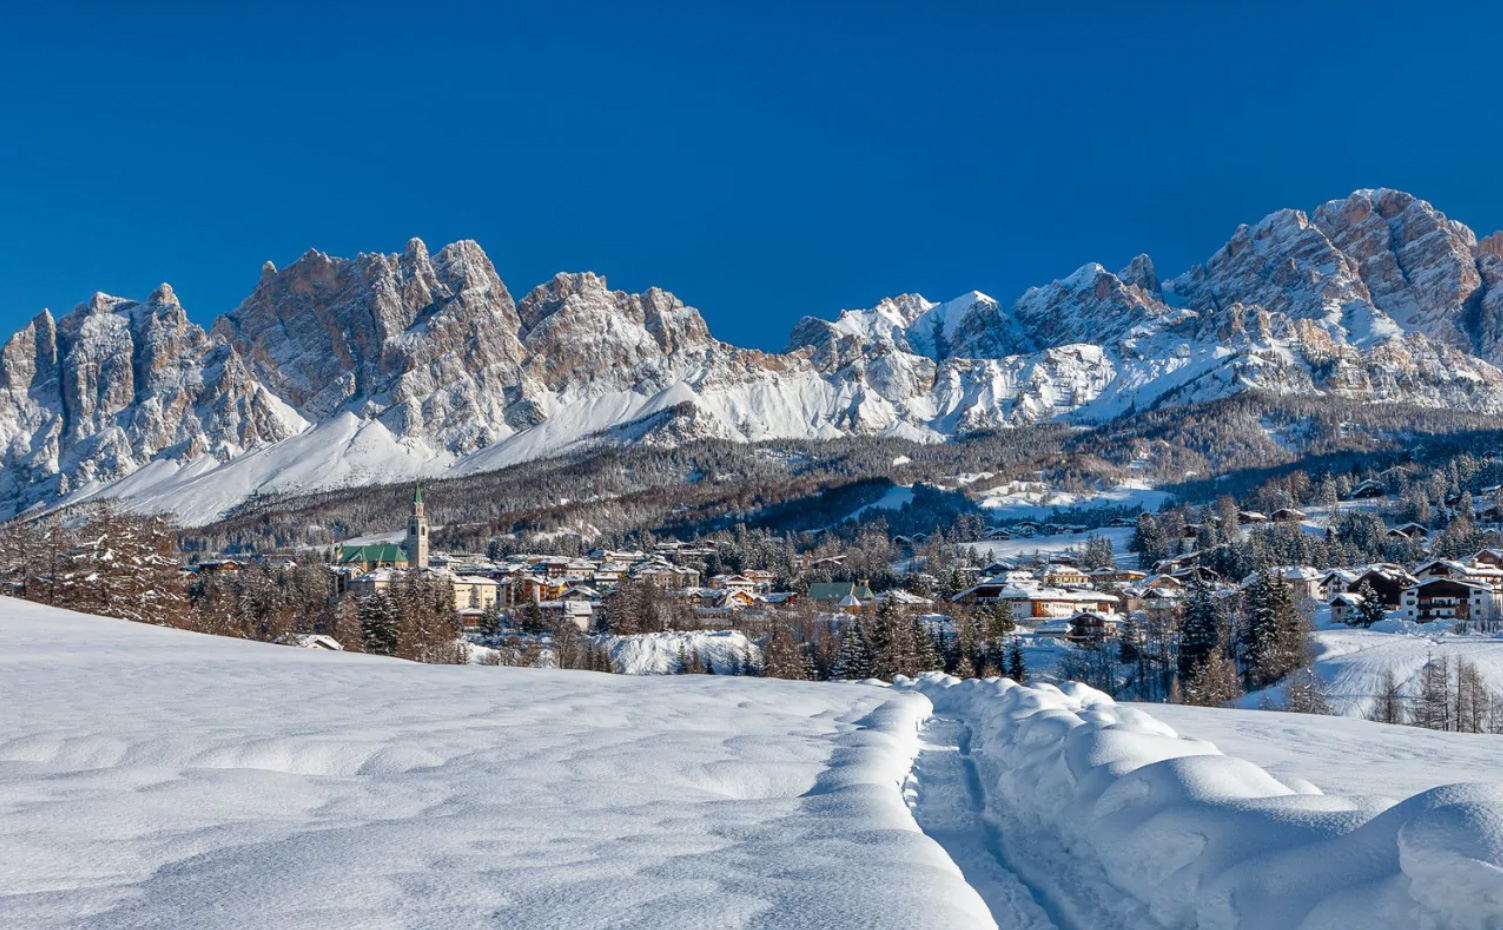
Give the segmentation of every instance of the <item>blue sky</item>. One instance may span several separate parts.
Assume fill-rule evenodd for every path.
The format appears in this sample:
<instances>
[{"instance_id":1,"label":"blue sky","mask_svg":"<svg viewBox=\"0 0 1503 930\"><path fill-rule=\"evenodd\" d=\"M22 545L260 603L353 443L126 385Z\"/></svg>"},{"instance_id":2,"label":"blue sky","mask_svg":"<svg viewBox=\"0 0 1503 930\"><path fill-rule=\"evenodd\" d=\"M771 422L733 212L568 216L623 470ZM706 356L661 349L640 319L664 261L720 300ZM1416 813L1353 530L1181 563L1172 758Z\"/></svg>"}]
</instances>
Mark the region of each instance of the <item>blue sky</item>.
<instances>
[{"instance_id":1,"label":"blue sky","mask_svg":"<svg viewBox=\"0 0 1503 930\"><path fill-rule=\"evenodd\" d=\"M461 237L480 241L517 297L558 270L595 270L629 291L662 285L701 309L721 339L779 349L797 317L865 306L904 290L943 300L975 287L1007 301L1092 259L1114 268L1147 250L1166 277L1209 255L1237 226L1284 206L1307 208L1364 186L1411 190L1484 234L1503 225L1495 62L1503 10L1492 6L1348 4L834 4L407 3L342 5L38 4L0 5L0 329L9 332L46 305L63 312L97 289L139 298L165 279L202 323L231 308L252 288L264 259L284 265L312 246L334 254L398 250L414 234L434 247Z\"/></svg>"}]
</instances>

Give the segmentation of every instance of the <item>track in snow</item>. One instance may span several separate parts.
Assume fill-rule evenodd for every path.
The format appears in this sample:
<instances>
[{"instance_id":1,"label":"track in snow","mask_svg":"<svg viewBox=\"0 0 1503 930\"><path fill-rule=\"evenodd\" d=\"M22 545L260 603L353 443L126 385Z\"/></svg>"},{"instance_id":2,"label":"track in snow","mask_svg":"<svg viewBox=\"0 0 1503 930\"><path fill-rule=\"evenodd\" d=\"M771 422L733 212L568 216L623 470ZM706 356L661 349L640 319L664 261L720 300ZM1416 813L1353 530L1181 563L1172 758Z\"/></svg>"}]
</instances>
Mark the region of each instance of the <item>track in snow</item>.
<instances>
[{"instance_id":1,"label":"track in snow","mask_svg":"<svg viewBox=\"0 0 1503 930\"><path fill-rule=\"evenodd\" d=\"M985 796L982 781L970 753L970 729L964 722L950 717L935 716L928 719L921 735L921 746L905 793L915 818L922 830L946 850L965 878L986 903L1001 930L1067 930L1071 925L1060 918L1046 897L1035 892L1007 867L998 827L985 815Z\"/></svg>"}]
</instances>

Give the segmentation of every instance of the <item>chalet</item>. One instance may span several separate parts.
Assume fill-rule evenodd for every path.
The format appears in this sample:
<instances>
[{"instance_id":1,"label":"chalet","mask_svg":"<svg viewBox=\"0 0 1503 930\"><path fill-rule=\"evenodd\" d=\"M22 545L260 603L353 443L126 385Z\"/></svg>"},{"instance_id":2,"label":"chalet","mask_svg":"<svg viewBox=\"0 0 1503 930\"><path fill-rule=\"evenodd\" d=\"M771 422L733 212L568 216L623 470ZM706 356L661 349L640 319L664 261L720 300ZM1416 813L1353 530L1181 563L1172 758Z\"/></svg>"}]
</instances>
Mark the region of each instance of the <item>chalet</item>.
<instances>
[{"instance_id":1,"label":"chalet","mask_svg":"<svg viewBox=\"0 0 1503 930\"><path fill-rule=\"evenodd\" d=\"M538 603L556 600L570 585L562 579L551 579L535 574L526 574L519 577L520 596L516 599L521 601Z\"/></svg>"},{"instance_id":2,"label":"chalet","mask_svg":"<svg viewBox=\"0 0 1503 930\"><path fill-rule=\"evenodd\" d=\"M239 572L244 570L244 564L232 559L216 559L200 561L188 569L201 575Z\"/></svg>"},{"instance_id":3,"label":"chalet","mask_svg":"<svg viewBox=\"0 0 1503 930\"><path fill-rule=\"evenodd\" d=\"M1486 565L1498 568L1503 569L1503 549L1491 548L1485 548L1473 555L1470 561L1474 564L1481 565Z\"/></svg>"},{"instance_id":4,"label":"chalet","mask_svg":"<svg viewBox=\"0 0 1503 930\"><path fill-rule=\"evenodd\" d=\"M1237 521L1239 525L1254 525L1268 523L1268 516L1260 512L1246 510L1237 512Z\"/></svg>"},{"instance_id":5,"label":"chalet","mask_svg":"<svg viewBox=\"0 0 1503 930\"><path fill-rule=\"evenodd\" d=\"M805 568L810 571L829 570L837 569L843 567L846 557L844 556L827 556L810 559L805 563Z\"/></svg>"},{"instance_id":6,"label":"chalet","mask_svg":"<svg viewBox=\"0 0 1503 930\"><path fill-rule=\"evenodd\" d=\"M744 592L749 594L757 592L758 582L743 574L719 574L710 579L710 588Z\"/></svg>"},{"instance_id":7,"label":"chalet","mask_svg":"<svg viewBox=\"0 0 1503 930\"><path fill-rule=\"evenodd\" d=\"M582 600L592 602L600 602L604 597L598 589L582 584L576 584L570 586L559 595L558 600Z\"/></svg>"},{"instance_id":8,"label":"chalet","mask_svg":"<svg viewBox=\"0 0 1503 930\"><path fill-rule=\"evenodd\" d=\"M1070 617L1068 621L1068 638L1073 642L1084 644L1093 644L1100 643L1117 636L1122 622L1121 618L1115 613L1096 611L1082 611Z\"/></svg>"},{"instance_id":9,"label":"chalet","mask_svg":"<svg viewBox=\"0 0 1503 930\"><path fill-rule=\"evenodd\" d=\"M1313 600L1319 600L1321 596L1322 573L1313 567L1303 566L1291 566L1278 569L1284 581L1290 585L1294 592L1297 599L1302 598Z\"/></svg>"},{"instance_id":10,"label":"chalet","mask_svg":"<svg viewBox=\"0 0 1503 930\"><path fill-rule=\"evenodd\" d=\"M1488 621L1497 619L1499 608L1499 594L1491 585L1442 577L1433 577L1410 587L1403 592L1400 609L1403 619L1423 623L1439 620Z\"/></svg>"},{"instance_id":11,"label":"chalet","mask_svg":"<svg viewBox=\"0 0 1503 930\"><path fill-rule=\"evenodd\" d=\"M763 604L763 598L750 591L738 588L711 588L701 590L701 606L699 611L700 615L717 616L725 616Z\"/></svg>"},{"instance_id":12,"label":"chalet","mask_svg":"<svg viewBox=\"0 0 1503 930\"><path fill-rule=\"evenodd\" d=\"M1421 524L1411 522L1389 529L1386 534L1390 538L1401 537L1412 540L1425 540L1429 534L1429 529Z\"/></svg>"},{"instance_id":13,"label":"chalet","mask_svg":"<svg viewBox=\"0 0 1503 930\"><path fill-rule=\"evenodd\" d=\"M1156 574L1142 579L1124 589L1127 610L1150 609L1175 609L1184 595L1186 586L1184 581L1172 575L1164 574Z\"/></svg>"},{"instance_id":14,"label":"chalet","mask_svg":"<svg viewBox=\"0 0 1503 930\"><path fill-rule=\"evenodd\" d=\"M999 527L994 527L986 529L983 534L983 538L989 540L1009 540L1013 538L1013 533L1007 529Z\"/></svg>"},{"instance_id":15,"label":"chalet","mask_svg":"<svg viewBox=\"0 0 1503 930\"><path fill-rule=\"evenodd\" d=\"M1041 587L994 579L981 582L952 597L952 601L965 604L1009 603L1016 619L1068 617L1083 610L1114 612L1119 600L1116 596L1085 589L1064 589Z\"/></svg>"},{"instance_id":16,"label":"chalet","mask_svg":"<svg viewBox=\"0 0 1503 930\"><path fill-rule=\"evenodd\" d=\"M1095 569L1089 573L1093 582L1105 584L1109 583L1123 585L1133 584L1143 580L1147 577L1146 573L1141 571L1107 566Z\"/></svg>"},{"instance_id":17,"label":"chalet","mask_svg":"<svg viewBox=\"0 0 1503 930\"><path fill-rule=\"evenodd\" d=\"M1089 585L1092 579L1090 575L1072 565L1058 564L1051 564L1044 571L1042 578L1044 585L1064 588L1085 587Z\"/></svg>"},{"instance_id":18,"label":"chalet","mask_svg":"<svg viewBox=\"0 0 1503 930\"><path fill-rule=\"evenodd\" d=\"M1337 569L1329 569L1322 575L1320 583L1320 597L1324 600L1328 600L1338 594L1355 590L1354 586L1358 577L1361 573L1352 570L1335 568Z\"/></svg>"},{"instance_id":19,"label":"chalet","mask_svg":"<svg viewBox=\"0 0 1503 930\"><path fill-rule=\"evenodd\" d=\"M1345 498L1350 501L1386 498L1388 496L1385 486L1379 481L1372 479L1366 479L1353 487Z\"/></svg>"},{"instance_id":20,"label":"chalet","mask_svg":"<svg viewBox=\"0 0 1503 930\"><path fill-rule=\"evenodd\" d=\"M1503 588L1503 569L1484 563L1466 563L1450 560L1431 560L1416 567L1412 576L1420 581L1436 578L1446 578L1488 584L1496 588Z\"/></svg>"},{"instance_id":21,"label":"chalet","mask_svg":"<svg viewBox=\"0 0 1503 930\"><path fill-rule=\"evenodd\" d=\"M753 582L758 593L764 593L771 590L776 579L773 572L760 569L748 569L742 573L745 577Z\"/></svg>"},{"instance_id":22,"label":"chalet","mask_svg":"<svg viewBox=\"0 0 1503 930\"><path fill-rule=\"evenodd\" d=\"M1285 507L1274 511L1270 516L1271 520L1276 523L1297 523L1305 520L1307 516L1305 512L1291 507Z\"/></svg>"}]
</instances>

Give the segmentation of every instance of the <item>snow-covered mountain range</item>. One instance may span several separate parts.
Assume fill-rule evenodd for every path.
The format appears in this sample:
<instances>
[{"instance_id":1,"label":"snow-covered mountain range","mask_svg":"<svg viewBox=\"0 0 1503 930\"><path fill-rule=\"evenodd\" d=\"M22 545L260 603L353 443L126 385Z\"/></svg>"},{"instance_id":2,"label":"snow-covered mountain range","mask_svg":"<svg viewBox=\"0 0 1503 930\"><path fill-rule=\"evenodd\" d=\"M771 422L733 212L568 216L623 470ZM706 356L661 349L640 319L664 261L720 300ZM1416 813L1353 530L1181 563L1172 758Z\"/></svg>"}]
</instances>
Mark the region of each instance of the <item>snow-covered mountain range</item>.
<instances>
[{"instance_id":1,"label":"snow-covered mountain range","mask_svg":"<svg viewBox=\"0 0 1503 930\"><path fill-rule=\"evenodd\" d=\"M42 312L0 349L0 515L51 501L115 495L202 524L251 495L488 470L595 441L670 444L707 437L741 440L881 435L931 440L1062 416L1096 422L1146 408L1208 400L1249 389L1334 395L1490 412L1503 411L1503 235L1483 238L1409 193L1366 189L1306 212L1285 209L1239 229L1210 259L1165 282L1144 254L1116 273L1091 263L1006 305L976 291L942 304L905 294L835 319L803 318L782 354L743 349L715 340L700 313L662 289L627 295L592 273L560 274L516 302L477 243L461 241L432 254L416 239L400 254L336 258L312 250L281 271L267 263L250 297L206 330L191 322L167 284L140 302L99 294L59 319Z\"/></svg>"}]
</instances>

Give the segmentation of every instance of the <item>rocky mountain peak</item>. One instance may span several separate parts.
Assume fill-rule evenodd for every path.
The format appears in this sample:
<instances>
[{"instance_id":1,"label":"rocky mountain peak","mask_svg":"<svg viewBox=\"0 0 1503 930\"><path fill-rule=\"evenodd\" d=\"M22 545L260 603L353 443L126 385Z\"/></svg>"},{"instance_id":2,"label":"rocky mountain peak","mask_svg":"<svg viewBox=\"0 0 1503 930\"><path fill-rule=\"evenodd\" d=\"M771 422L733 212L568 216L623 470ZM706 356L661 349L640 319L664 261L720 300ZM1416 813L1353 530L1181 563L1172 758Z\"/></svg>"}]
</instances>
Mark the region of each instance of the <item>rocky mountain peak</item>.
<instances>
[{"instance_id":1,"label":"rocky mountain peak","mask_svg":"<svg viewBox=\"0 0 1503 930\"><path fill-rule=\"evenodd\" d=\"M627 294L592 272L560 273L515 301L479 244L463 239L435 251L413 238L400 251L339 258L311 249L282 270L267 262L249 296L204 333L165 284L140 303L99 293L57 321L42 313L0 348L0 506L22 505L125 476L154 458L169 461L129 487L148 488L170 507L191 496L202 520L254 490L291 490L496 466L590 442L892 434L927 440L1061 416L1091 422L1150 407L1211 399L1247 389L1318 394L1503 412L1503 309L1503 233L1481 240L1418 197L1374 188L1305 211L1281 210L1239 228L1206 261L1167 281L1144 254L1114 273L1093 262L1004 304L976 290L939 304L912 293L885 298L869 309L799 320L784 355L737 349L714 340L700 313L660 287ZM193 495L174 493L175 464L208 455L223 464L192 467ZM277 445L266 457L242 453Z\"/></svg>"},{"instance_id":2,"label":"rocky mountain peak","mask_svg":"<svg viewBox=\"0 0 1503 930\"><path fill-rule=\"evenodd\" d=\"M1127 286L1140 288L1147 294L1162 299L1162 289L1154 266L1148 254L1140 253L1131 260L1129 264L1115 275Z\"/></svg>"}]
</instances>

